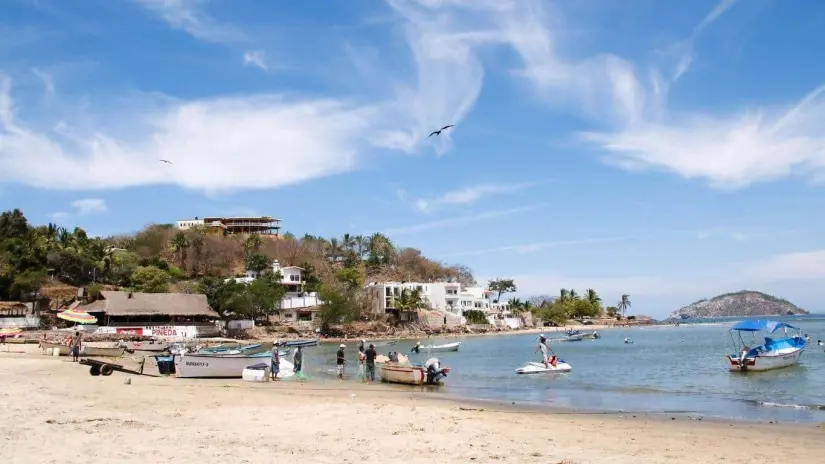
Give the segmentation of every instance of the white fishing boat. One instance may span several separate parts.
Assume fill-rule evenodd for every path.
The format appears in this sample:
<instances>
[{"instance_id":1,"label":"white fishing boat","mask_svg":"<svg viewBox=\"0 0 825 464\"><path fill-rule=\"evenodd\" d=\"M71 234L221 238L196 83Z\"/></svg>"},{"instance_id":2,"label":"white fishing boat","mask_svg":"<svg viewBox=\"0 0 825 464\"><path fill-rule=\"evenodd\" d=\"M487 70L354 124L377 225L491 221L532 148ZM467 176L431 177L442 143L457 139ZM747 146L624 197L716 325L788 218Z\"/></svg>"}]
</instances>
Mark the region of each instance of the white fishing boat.
<instances>
[{"instance_id":1,"label":"white fishing boat","mask_svg":"<svg viewBox=\"0 0 825 464\"><path fill-rule=\"evenodd\" d=\"M441 368L439 359L431 358L423 365L412 365L404 363L389 362L385 362L378 365L379 374L382 381L386 382L413 385L428 385L439 384L443 378L447 376L451 370L450 368Z\"/></svg>"},{"instance_id":2,"label":"white fishing boat","mask_svg":"<svg viewBox=\"0 0 825 464\"><path fill-rule=\"evenodd\" d=\"M190 354L174 355L176 376L182 378L241 378L244 369L251 366L261 364L269 365L270 359L261 357L245 357ZM280 369L279 378L285 378L294 375L292 363L282 359L280 363Z\"/></svg>"},{"instance_id":3,"label":"white fishing boat","mask_svg":"<svg viewBox=\"0 0 825 464\"><path fill-rule=\"evenodd\" d=\"M439 345L434 345L420 346L418 350L431 353L448 352L453 352L458 351L460 346L462 342L455 342Z\"/></svg>"},{"instance_id":4,"label":"white fishing boat","mask_svg":"<svg viewBox=\"0 0 825 464\"><path fill-rule=\"evenodd\" d=\"M51 355L55 348L59 349L59 356L68 356L70 353L70 349L68 345L56 343L46 342L40 342L39 345L43 353Z\"/></svg>"},{"instance_id":5,"label":"white fishing boat","mask_svg":"<svg viewBox=\"0 0 825 464\"><path fill-rule=\"evenodd\" d=\"M560 359L559 358L555 366L551 364L547 365L540 362L528 362L523 366L515 370L517 374L531 374L568 372L572 370L572 366L566 362Z\"/></svg>"},{"instance_id":6,"label":"white fishing boat","mask_svg":"<svg viewBox=\"0 0 825 464\"><path fill-rule=\"evenodd\" d=\"M635 341L631 338L626 337L624 340L624 343L627 344L633 344L634 342Z\"/></svg>"},{"instance_id":7,"label":"white fishing boat","mask_svg":"<svg viewBox=\"0 0 825 464\"><path fill-rule=\"evenodd\" d=\"M796 365L807 344L806 339L801 336L801 330L781 321L765 320L747 320L735 324L729 331L736 352L725 356L730 371L762 371L776 369ZM752 347L760 341L756 337L756 332L765 332L764 343ZM779 338L773 338L769 336L782 329L785 337ZM788 329L796 329L798 334L788 337L787 333ZM749 344L743 339L743 333L751 333Z\"/></svg>"}]
</instances>

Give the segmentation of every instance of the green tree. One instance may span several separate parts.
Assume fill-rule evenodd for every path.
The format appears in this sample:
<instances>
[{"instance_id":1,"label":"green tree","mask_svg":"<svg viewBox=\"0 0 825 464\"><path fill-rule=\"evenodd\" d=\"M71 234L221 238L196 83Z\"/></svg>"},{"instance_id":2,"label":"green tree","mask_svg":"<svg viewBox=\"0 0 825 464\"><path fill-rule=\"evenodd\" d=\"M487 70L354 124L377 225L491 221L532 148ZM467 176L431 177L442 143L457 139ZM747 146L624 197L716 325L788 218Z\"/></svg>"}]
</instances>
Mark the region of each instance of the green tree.
<instances>
[{"instance_id":1,"label":"green tree","mask_svg":"<svg viewBox=\"0 0 825 464\"><path fill-rule=\"evenodd\" d=\"M170 276L166 271L154 266L141 266L136 268L131 277L132 284L137 292L152 293L167 293L170 280Z\"/></svg>"},{"instance_id":2,"label":"green tree","mask_svg":"<svg viewBox=\"0 0 825 464\"><path fill-rule=\"evenodd\" d=\"M187 250L190 245L189 241L185 233L179 230L170 240L170 247L175 254L177 258L177 262L182 266L186 263L186 256Z\"/></svg>"},{"instance_id":3,"label":"green tree","mask_svg":"<svg viewBox=\"0 0 825 464\"><path fill-rule=\"evenodd\" d=\"M497 296L496 301L500 301L501 295L504 293L512 293L517 291L517 288L513 280L514 279L493 279L488 282L488 288L490 291L497 292Z\"/></svg>"},{"instance_id":4,"label":"green tree","mask_svg":"<svg viewBox=\"0 0 825 464\"><path fill-rule=\"evenodd\" d=\"M11 297L23 301L27 301L30 299L30 295L40 289L47 279L47 276L44 272L35 270L28 270L16 276L13 281L10 291Z\"/></svg>"},{"instance_id":5,"label":"green tree","mask_svg":"<svg viewBox=\"0 0 825 464\"><path fill-rule=\"evenodd\" d=\"M416 289L402 289L402 290L398 298L393 299L392 304L394 308L405 311L413 311L424 307L424 302L421 296L420 290Z\"/></svg>"},{"instance_id":6,"label":"green tree","mask_svg":"<svg viewBox=\"0 0 825 464\"><path fill-rule=\"evenodd\" d=\"M360 314L360 310L355 300L353 293L339 284L330 284L321 286L319 296L323 302L318 312L317 316L320 321L322 330L328 331L331 325L336 324L346 323L357 319Z\"/></svg>"},{"instance_id":7,"label":"green tree","mask_svg":"<svg viewBox=\"0 0 825 464\"><path fill-rule=\"evenodd\" d=\"M272 261L265 255L258 253L254 253L247 256L246 261L246 268L255 272L260 273L267 269L271 268Z\"/></svg>"},{"instance_id":8,"label":"green tree","mask_svg":"<svg viewBox=\"0 0 825 464\"><path fill-rule=\"evenodd\" d=\"M486 315L483 311L477 310L467 310L463 312L463 316L467 319L468 324L488 324L489 322Z\"/></svg>"},{"instance_id":9,"label":"green tree","mask_svg":"<svg viewBox=\"0 0 825 464\"><path fill-rule=\"evenodd\" d=\"M612 317L616 317L619 311L617 307L615 306L608 306L605 310L608 316Z\"/></svg>"},{"instance_id":10,"label":"green tree","mask_svg":"<svg viewBox=\"0 0 825 464\"><path fill-rule=\"evenodd\" d=\"M279 272L278 274L268 271L250 283L246 285L244 290L248 303L247 307L251 310L251 317L254 319L266 318L277 313L280 315L281 301L286 291L285 287L281 283L281 278Z\"/></svg>"}]
</instances>

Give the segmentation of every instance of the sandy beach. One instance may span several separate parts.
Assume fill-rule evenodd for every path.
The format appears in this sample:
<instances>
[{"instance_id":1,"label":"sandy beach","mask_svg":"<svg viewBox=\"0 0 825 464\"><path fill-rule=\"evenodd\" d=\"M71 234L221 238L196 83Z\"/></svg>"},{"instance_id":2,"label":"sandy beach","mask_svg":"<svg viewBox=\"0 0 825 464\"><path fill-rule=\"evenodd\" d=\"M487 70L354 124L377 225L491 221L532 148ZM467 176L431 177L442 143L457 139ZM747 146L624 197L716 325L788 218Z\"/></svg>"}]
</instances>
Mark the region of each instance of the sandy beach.
<instances>
[{"instance_id":1,"label":"sandy beach","mask_svg":"<svg viewBox=\"0 0 825 464\"><path fill-rule=\"evenodd\" d=\"M60 358L39 355L35 345L0 348L0 429L4 463L173 462L258 463L294 460L311 463L405 462L431 464L435 462L626 463L755 463L787 461L814 462L825 453L825 429L815 426L700 421L683 418L577 414L520 409L511 405L482 404L451 400L420 389L343 382L288 382L255 384L234 380L195 380L115 374L109 377L91 377L87 368Z\"/></svg>"}]
</instances>

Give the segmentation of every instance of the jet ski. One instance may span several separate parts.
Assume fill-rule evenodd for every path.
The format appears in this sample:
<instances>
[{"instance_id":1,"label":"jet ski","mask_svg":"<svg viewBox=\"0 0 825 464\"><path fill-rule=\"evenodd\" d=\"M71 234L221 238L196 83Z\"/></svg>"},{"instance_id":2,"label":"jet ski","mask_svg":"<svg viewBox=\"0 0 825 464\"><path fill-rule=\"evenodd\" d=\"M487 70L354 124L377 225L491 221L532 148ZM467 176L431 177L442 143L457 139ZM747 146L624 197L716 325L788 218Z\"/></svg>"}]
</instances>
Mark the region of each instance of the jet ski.
<instances>
[{"instance_id":1,"label":"jet ski","mask_svg":"<svg viewBox=\"0 0 825 464\"><path fill-rule=\"evenodd\" d=\"M572 366L559 358L554 367L551 363L549 366L539 362L528 362L522 367L515 370L517 374L533 374L559 372L568 372L572 370Z\"/></svg>"}]
</instances>

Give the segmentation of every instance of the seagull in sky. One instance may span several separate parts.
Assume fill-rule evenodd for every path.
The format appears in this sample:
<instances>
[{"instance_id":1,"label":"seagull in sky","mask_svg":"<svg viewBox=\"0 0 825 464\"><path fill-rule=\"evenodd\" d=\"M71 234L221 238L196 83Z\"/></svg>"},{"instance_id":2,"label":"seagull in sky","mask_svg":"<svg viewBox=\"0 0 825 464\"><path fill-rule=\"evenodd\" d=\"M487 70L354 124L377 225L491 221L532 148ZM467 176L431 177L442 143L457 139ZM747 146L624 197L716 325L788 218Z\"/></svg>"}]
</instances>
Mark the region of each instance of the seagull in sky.
<instances>
[{"instance_id":1,"label":"seagull in sky","mask_svg":"<svg viewBox=\"0 0 825 464\"><path fill-rule=\"evenodd\" d=\"M434 135L438 136L441 135L442 131L447 129L450 128L454 127L454 125L446 125L440 129L432 132L428 137L428 138L433 136Z\"/></svg>"},{"instance_id":2,"label":"seagull in sky","mask_svg":"<svg viewBox=\"0 0 825 464\"><path fill-rule=\"evenodd\" d=\"M174 164L171 161L163 159L161 159L158 161L169 164Z\"/></svg>"}]
</instances>

